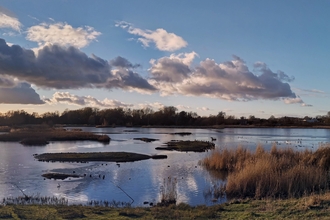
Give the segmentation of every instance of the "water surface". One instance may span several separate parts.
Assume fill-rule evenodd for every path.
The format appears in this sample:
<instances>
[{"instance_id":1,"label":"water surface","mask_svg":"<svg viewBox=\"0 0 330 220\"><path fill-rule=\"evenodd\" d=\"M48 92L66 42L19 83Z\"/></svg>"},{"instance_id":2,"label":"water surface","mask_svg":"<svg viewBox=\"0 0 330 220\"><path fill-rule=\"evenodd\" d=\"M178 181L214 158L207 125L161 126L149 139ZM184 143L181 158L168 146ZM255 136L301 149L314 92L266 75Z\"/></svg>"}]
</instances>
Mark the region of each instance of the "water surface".
<instances>
[{"instance_id":1,"label":"water surface","mask_svg":"<svg viewBox=\"0 0 330 220\"><path fill-rule=\"evenodd\" d=\"M161 188L164 184L164 178L177 178L177 201L197 205L203 204L210 205L214 204L213 199L208 193L213 186L223 182L221 175L211 174L197 163L211 152L202 153L167 151L159 151L154 149L171 140L201 140L210 141L212 137L216 138L216 148L228 148L240 146L246 147L252 150L259 144L268 149L276 142L279 147L292 147L298 150L309 149L315 149L321 144L330 142L330 130L324 129L276 129L272 128L252 129L235 128L227 129L197 129L123 128L99 128L83 127L83 131L88 131L107 134L112 140L108 146L101 143L87 141L71 142L52 142L44 147L25 147L18 143L0 142L0 198L13 196L14 197L22 195L18 187L27 195L58 196L67 198L70 203L86 203L91 200L101 200L131 202L131 200L122 190L135 200L133 206L143 206L145 201L156 203L160 201L161 195ZM148 160L118 164L109 162L71 163L53 163L41 162L34 160L33 154L39 154L49 152L107 152L110 151L123 151L147 154L167 154L169 159L159 160ZM45 180L41 175L47 172L55 172L74 173L82 175L86 174L86 178L59 180ZM132 139L139 137L155 138L160 140L150 143ZM190 132L193 134L188 136L170 135L175 132ZM226 198L220 198L216 203L222 203ZM130 133L126 130L136 130ZM105 175L105 179L99 177Z\"/></svg>"}]
</instances>

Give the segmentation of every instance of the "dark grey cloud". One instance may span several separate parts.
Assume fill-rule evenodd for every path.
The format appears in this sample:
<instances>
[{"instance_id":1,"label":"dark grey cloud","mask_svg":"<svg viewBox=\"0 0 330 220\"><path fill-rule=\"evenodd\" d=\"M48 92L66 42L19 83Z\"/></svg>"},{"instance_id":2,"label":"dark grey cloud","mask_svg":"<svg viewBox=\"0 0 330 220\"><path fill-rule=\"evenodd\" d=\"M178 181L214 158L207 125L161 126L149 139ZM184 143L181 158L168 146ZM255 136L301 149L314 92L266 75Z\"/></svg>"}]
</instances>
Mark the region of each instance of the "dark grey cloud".
<instances>
[{"instance_id":1,"label":"dark grey cloud","mask_svg":"<svg viewBox=\"0 0 330 220\"><path fill-rule=\"evenodd\" d=\"M40 97L31 86L30 84L24 82L20 82L15 85L12 83L13 87L2 87L0 84L0 103L3 104L44 104L44 101L41 100Z\"/></svg>"},{"instance_id":2,"label":"dark grey cloud","mask_svg":"<svg viewBox=\"0 0 330 220\"><path fill-rule=\"evenodd\" d=\"M0 88L11 88L15 86L17 84L14 82L15 81L6 77L0 77Z\"/></svg>"},{"instance_id":3,"label":"dark grey cloud","mask_svg":"<svg viewBox=\"0 0 330 220\"><path fill-rule=\"evenodd\" d=\"M140 64L134 64L134 65L125 58L124 58L120 56L119 56L114 59L110 61L110 64L113 66L123 68L135 68L140 67Z\"/></svg>"},{"instance_id":4,"label":"dark grey cloud","mask_svg":"<svg viewBox=\"0 0 330 220\"><path fill-rule=\"evenodd\" d=\"M0 38L0 75L5 75L18 78L20 80L29 82L43 88L69 89L88 88L117 88L133 90L146 91L146 92L155 90L156 89L137 73L126 73L120 70L114 69L108 61L94 55L90 57L75 47L63 47L56 45L46 46L39 50L37 57L32 50L25 49L17 45L8 46L4 40Z\"/></svg>"}]
</instances>

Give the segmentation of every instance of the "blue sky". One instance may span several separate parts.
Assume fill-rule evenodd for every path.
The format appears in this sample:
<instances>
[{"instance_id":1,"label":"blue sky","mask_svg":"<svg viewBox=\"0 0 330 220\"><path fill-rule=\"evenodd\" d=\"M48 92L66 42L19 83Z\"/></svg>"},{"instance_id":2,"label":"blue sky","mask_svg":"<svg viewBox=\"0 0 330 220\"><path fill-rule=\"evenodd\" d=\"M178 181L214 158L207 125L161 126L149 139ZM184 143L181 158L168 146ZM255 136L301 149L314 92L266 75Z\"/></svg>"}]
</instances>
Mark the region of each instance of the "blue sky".
<instances>
[{"instance_id":1,"label":"blue sky","mask_svg":"<svg viewBox=\"0 0 330 220\"><path fill-rule=\"evenodd\" d=\"M228 115L243 116L255 115L262 118L288 116L298 117L324 115L329 111L329 78L330 28L329 1L259 1L255 0L237 1L187 1L80 1L27 1L3 0L0 5L0 112L21 109L31 112L63 111L67 109L76 109L86 107L111 108L115 107L134 108L152 107L155 111L164 106L176 106L178 110L192 111L205 116L223 111Z\"/></svg>"}]
</instances>

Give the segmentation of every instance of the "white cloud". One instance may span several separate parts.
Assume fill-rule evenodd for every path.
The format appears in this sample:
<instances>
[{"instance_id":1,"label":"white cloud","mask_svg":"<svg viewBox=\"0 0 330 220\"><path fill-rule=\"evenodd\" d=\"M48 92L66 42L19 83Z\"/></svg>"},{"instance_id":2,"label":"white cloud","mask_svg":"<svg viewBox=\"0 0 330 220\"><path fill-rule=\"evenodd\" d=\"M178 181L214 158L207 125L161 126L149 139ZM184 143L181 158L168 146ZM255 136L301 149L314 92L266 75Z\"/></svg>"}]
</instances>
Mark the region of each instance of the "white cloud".
<instances>
[{"instance_id":1,"label":"white cloud","mask_svg":"<svg viewBox=\"0 0 330 220\"><path fill-rule=\"evenodd\" d=\"M142 43L144 47L149 47L150 43L154 43L157 49L161 50L162 51L173 51L178 50L187 46L188 44L183 38L173 33L170 33L165 30L161 28L159 28L153 31L154 30L144 30L137 28L133 27L133 25L127 22L123 21L116 23L116 27L120 27L127 30L129 32L128 33L139 36L140 37L136 40Z\"/></svg>"},{"instance_id":2,"label":"white cloud","mask_svg":"<svg viewBox=\"0 0 330 220\"><path fill-rule=\"evenodd\" d=\"M14 30L20 32L22 25L19 21L11 12L6 9L2 7L0 7L0 28L9 28Z\"/></svg>"},{"instance_id":3,"label":"white cloud","mask_svg":"<svg viewBox=\"0 0 330 220\"><path fill-rule=\"evenodd\" d=\"M178 105L175 107L179 110L187 110L191 109L191 107L182 105Z\"/></svg>"},{"instance_id":4,"label":"white cloud","mask_svg":"<svg viewBox=\"0 0 330 220\"><path fill-rule=\"evenodd\" d=\"M306 107L310 107L313 105L307 104L298 96L295 98L288 98L284 99L284 103L289 104L301 104L301 106Z\"/></svg>"},{"instance_id":5,"label":"white cloud","mask_svg":"<svg viewBox=\"0 0 330 220\"><path fill-rule=\"evenodd\" d=\"M28 40L36 42L41 46L49 44L55 44L63 46L73 46L78 48L82 48L86 46L91 42L96 40L96 38L102 33L95 31L93 27L87 26L75 28L68 24L59 22L57 23L48 24L46 23L42 23L38 25L33 26L27 29L27 38Z\"/></svg>"},{"instance_id":6,"label":"white cloud","mask_svg":"<svg viewBox=\"0 0 330 220\"><path fill-rule=\"evenodd\" d=\"M45 99L45 101L49 104L53 104L62 103L72 105L84 106L93 107L98 107L111 108L122 107L124 107L122 108L134 106L133 105L124 103L117 100L104 99L103 101L97 99L91 96L79 96L72 94L68 92L56 92L51 99Z\"/></svg>"},{"instance_id":7,"label":"white cloud","mask_svg":"<svg viewBox=\"0 0 330 220\"><path fill-rule=\"evenodd\" d=\"M165 105L159 102L156 102L152 103L142 103L137 105L141 108L150 108L156 110L162 109L166 106Z\"/></svg>"},{"instance_id":8,"label":"white cloud","mask_svg":"<svg viewBox=\"0 0 330 220\"><path fill-rule=\"evenodd\" d=\"M207 107L198 107L197 110L207 111L211 110Z\"/></svg>"}]
</instances>

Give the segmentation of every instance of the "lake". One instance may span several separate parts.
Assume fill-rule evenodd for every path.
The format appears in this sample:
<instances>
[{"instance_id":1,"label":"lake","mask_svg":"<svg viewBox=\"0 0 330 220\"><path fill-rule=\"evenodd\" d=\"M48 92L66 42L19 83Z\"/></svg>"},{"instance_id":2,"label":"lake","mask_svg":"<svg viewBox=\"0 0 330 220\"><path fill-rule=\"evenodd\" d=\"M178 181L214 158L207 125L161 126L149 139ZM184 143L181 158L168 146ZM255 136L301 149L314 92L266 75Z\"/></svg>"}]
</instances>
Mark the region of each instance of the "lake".
<instances>
[{"instance_id":1,"label":"lake","mask_svg":"<svg viewBox=\"0 0 330 220\"><path fill-rule=\"evenodd\" d=\"M96 142L85 141L73 142L52 142L44 147L25 147L18 143L0 142L0 198L22 196L21 189L28 195L55 196L67 198L70 204L85 203L91 200L101 200L131 202L131 200L125 193L134 199L133 206L146 206L144 202L158 203L161 198L161 188L164 184L164 179L171 178L176 178L177 184L177 203L183 202L194 205L221 203L227 199L222 197L215 202L210 194L214 186L223 183L223 177L208 172L203 167L198 165L199 161L207 156L211 152L198 153L155 150L155 148L170 140L203 140L211 141L211 137L216 138L215 144L217 149L241 146L254 150L259 143L269 150L274 142L279 147L292 147L298 150L310 149L314 150L321 144L330 143L330 129L299 129L277 128L244 128L208 129L141 128L102 128L82 127L82 131L87 131L106 134L112 139L109 145ZM118 164L110 162L71 163L54 163L40 162L34 159L33 154L60 152L107 152L109 151L123 151L147 154L166 154L169 158L161 160L148 160ZM73 178L64 180L45 180L41 175L47 172L53 172L74 173L87 176L77 179ZM159 141L148 143L132 139L141 137L159 139ZM171 135L176 132L190 132L193 134L188 136Z\"/></svg>"}]
</instances>

